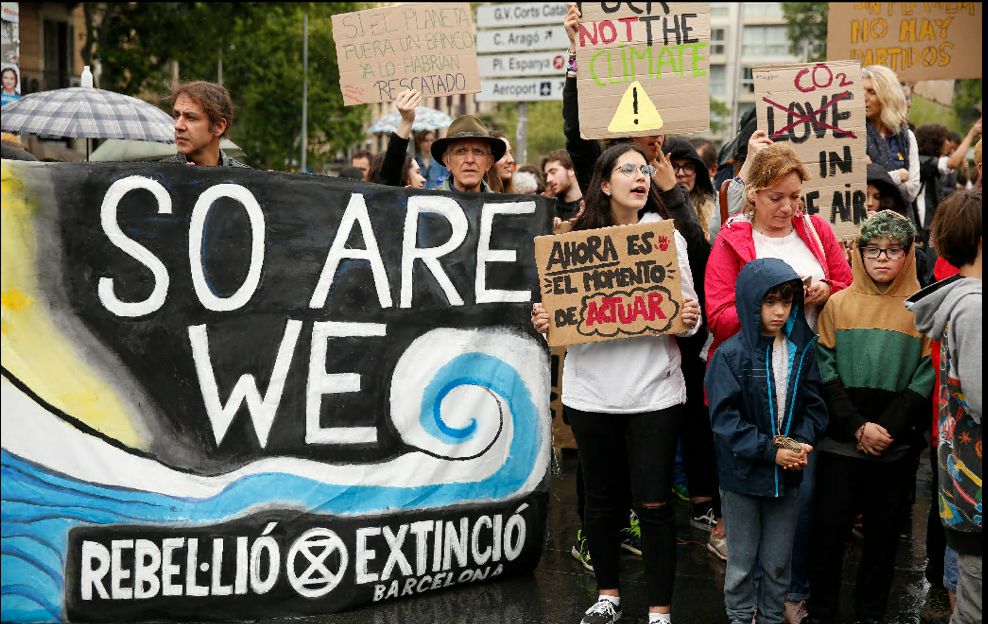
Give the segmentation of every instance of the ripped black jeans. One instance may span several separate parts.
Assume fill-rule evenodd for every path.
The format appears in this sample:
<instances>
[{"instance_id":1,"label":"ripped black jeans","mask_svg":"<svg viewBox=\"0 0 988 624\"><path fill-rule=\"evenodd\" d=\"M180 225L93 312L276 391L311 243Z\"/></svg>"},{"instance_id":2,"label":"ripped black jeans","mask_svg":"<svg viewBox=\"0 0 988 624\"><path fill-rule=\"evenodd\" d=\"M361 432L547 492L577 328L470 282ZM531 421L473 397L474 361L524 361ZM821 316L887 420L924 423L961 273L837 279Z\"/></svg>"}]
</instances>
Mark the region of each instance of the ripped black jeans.
<instances>
[{"instance_id":1,"label":"ripped black jeans","mask_svg":"<svg viewBox=\"0 0 988 624\"><path fill-rule=\"evenodd\" d=\"M670 497L677 436L683 405L677 405L663 410L632 414L590 413L564 407L577 442L586 491L585 527L598 589L619 589L619 530L627 525L628 515L627 502L624 495L629 476L634 509L639 519L649 606L666 606L671 604L676 561L676 540L674 518Z\"/></svg>"}]
</instances>

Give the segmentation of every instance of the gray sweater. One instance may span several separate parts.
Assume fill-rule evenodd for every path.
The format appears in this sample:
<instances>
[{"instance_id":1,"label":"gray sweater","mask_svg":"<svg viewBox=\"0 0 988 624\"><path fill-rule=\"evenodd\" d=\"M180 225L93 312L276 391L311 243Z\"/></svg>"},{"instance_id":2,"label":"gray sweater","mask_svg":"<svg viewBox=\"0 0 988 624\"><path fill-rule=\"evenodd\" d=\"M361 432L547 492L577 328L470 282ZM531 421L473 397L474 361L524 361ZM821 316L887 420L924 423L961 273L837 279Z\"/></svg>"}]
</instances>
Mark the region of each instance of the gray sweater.
<instances>
[{"instance_id":1,"label":"gray sweater","mask_svg":"<svg viewBox=\"0 0 988 624\"><path fill-rule=\"evenodd\" d=\"M982 514L981 510L983 465L981 457L982 429L982 280L957 276L931 285L910 298L906 305L915 313L917 329L932 339L941 340L938 409L937 449L939 473L939 506L948 544L960 553L975 555L981 554Z\"/></svg>"}]
</instances>

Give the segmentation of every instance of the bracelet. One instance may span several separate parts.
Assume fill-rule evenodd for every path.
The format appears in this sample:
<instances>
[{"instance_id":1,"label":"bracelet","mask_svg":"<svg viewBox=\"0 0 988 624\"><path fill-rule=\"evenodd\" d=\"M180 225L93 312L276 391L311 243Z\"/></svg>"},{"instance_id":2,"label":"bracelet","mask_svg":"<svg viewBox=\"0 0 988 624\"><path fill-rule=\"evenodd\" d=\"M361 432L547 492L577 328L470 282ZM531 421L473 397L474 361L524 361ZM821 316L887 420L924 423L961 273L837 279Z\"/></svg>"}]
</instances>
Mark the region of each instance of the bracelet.
<instances>
[{"instance_id":1,"label":"bracelet","mask_svg":"<svg viewBox=\"0 0 988 624\"><path fill-rule=\"evenodd\" d=\"M744 180L739 176L736 176L732 179L736 182L744 186L745 184Z\"/></svg>"},{"instance_id":2,"label":"bracelet","mask_svg":"<svg viewBox=\"0 0 988 624\"><path fill-rule=\"evenodd\" d=\"M566 77L575 77L578 69L577 62L575 55L570 57L566 66Z\"/></svg>"},{"instance_id":3,"label":"bracelet","mask_svg":"<svg viewBox=\"0 0 988 624\"><path fill-rule=\"evenodd\" d=\"M856 441L860 443L865 427L868 424L866 423L859 427L860 428L855 432Z\"/></svg>"}]
</instances>

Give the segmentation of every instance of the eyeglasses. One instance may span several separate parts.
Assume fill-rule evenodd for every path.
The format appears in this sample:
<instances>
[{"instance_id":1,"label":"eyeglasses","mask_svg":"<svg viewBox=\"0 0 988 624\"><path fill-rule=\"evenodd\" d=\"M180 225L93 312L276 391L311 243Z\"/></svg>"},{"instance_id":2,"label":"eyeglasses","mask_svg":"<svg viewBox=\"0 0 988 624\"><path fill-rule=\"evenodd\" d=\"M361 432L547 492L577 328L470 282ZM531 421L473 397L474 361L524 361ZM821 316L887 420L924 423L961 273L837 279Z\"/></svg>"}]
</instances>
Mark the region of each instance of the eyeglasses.
<instances>
[{"instance_id":1,"label":"eyeglasses","mask_svg":"<svg viewBox=\"0 0 988 624\"><path fill-rule=\"evenodd\" d=\"M625 164L612 170L615 171L619 171L629 177L633 176L639 169L646 177L650 178L656 173L656 167L649 165L636 165L632 163L625 163Z\"/></svg>"},{"instance_id":2,"label":"eyeglasses","mask_svg":"<svg viewBox=\"0 0 988 624\"><path fill-rule=\"evenodd\" d=\"M462 158L470 154L477 158L491 156L491 151L476 147L472 147L474 148L462 146L451 149L451 155Z\"/></svg>"},{"instance_id":3,"label":"eyeglasses","mask_svg":"<svg viewBox=\"0 0 988 624\"><path fill-rule=\"evenodd\" d=\"M897 260L904 257L906 249L902 247L891 247L884 249L873 246L867 246L862 249L862 254L865 259L876 260L884 253L889 260Z\"/></svg>"},{"instance_id":4,"label":"eyeglasses","mask_svg":"<svg viewBox=\"0 0 988 624\"><path fill-rule=\"evenodd\" d=\"M672 165L674 173L682 170L685 175L691 175L695 174L696 170L695 164L691 163L687 163L677 164L673 163Z\"/></svg>"}]
</instances>

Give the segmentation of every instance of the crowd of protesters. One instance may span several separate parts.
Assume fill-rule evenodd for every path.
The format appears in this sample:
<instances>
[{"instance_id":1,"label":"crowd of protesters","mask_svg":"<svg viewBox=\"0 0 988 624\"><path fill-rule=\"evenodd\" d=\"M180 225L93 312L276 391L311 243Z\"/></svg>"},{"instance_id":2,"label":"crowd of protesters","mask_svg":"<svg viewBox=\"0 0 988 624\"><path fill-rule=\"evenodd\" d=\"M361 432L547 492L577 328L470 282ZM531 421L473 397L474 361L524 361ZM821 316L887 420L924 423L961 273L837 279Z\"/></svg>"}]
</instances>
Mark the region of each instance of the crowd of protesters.
<instances>
[{"instance_id":1,"label":"crowd of protesters","mask_svg":"<svg viewBox=\"0 0 988 624\"><path fill-rule=\"evenodd\" d=\"M663 220L673 221L683 296L684 333L570 346L563 365L562 405L578 447L579 526L571 554L596 576L599 597L584 614L582 624L610 624L622 617L619 554L623 548L643 559L649 623L670 623L676 564L676 526L671 501L678 447L685 467L691 525L706 532L709 553L726 561L724 603L731 624L837 622L846 546L853 531L863 539L852 604L857 623L880 623L889 601L900 529L908 520L921 450L930 445L934 491L927 527L927 579L949 592L953 623L981 622L981 120L963 138L938 125L908 126L908 102L896 74L882 65L863 68L867 124L867 219L854 239L840 241L826 221L803 210L802 186L812 177L791 148L756 129L753 114L743 118L726 160L708 140L649 135L598 143L580 136L576 55L572 45L563 97L565 147L548 153L537 167L516 163L509 138L469 114L455 119L443 136L412 130L421 93L404 90L394 102L401 118L384 154L356 152L340 177L393 186L454 192L541 194L554 198L556 233ZM173 100L178 153L169 161L201 165L244 166L224 154L218 144L232 122L232 106L222 86L193 82L179 87ZM548 331L549 313L535 302L530 321L538 332ZM564 24L572 44L579 25L579 9L571 5ZM969 170L964 156L974 143L975 167Z\"/></svg>"},{"instance_id":2,"label":"crowd of protesters","mask_svg":"<svg viewBox=\"0 0 988 624\"><path fill-rule=\"evenodd\" d=\"M613 140L606 146L580 136L575 41L581 13L571 4L564 23L571 45L563 98L564 147L546 154L537 167L516 164L509 139L468 114L454 120L444 136L412 130L421 93L404 90L394 103L402 119L381 156L357 151L342 176L371 183L453 192L543 194L555 198L556 233L665 220L673 221L683 296L684 332L569 347L562 377L562 404L579 449L580 524L572 554L595 575L599 596L582 617L583 624L611 624L622 616L618 553L624 548L642 556L650 623L670 623L676 560L676 531L671 499L677 444L683 452L693 526L708 532L707 550L727 562L723 598L730 623L834 623L838 614L845 550L853 530L863 535L862 557L854 584L853 613L861 624L881 622L889 600L900 528L908 519L921 449L930 445L934 492L927 525L927 579L949 591L954 623L981 622L981 582L981 120L963 138L936 124L909 128L907 99L897 75L885 66L866 66L863 73L867 138L867 219L854 239L840 242L826 221L803 210L802 186L812 176L786 143L775 143L746 116L724 160L710 141L652 135ZM199 82L180 85L172 95L177 153L167 161L192 165L244 167L218 147L233 122L233 104L222 86ZM536 331L547 332L550 313L536 302L530 319ZM975 167L968 170L965 156L974 143Z\"/></svg>"},{"instance_id":3,"label":"crowd of protesters","mask_svg":"<svg viewBox=\"0 0 988 624\"><path fill-rule=\"evenodd\" d=\"M937 497L930 509L927 578L950 591L954 622L981 622L981 393L980 378L981 120L961 139L940 126L908 127L908 102L898 77L885 66L864 68L868 166L867 219L854 239L840 242L827 222L802 209L802 186L811 176L790 147L774 142L747 117L734 144L734 159L716 184L717 160L711 144L658 135L615 140L606 148L579 135L575 47L571 48L563 99L565 149L542 163L559 206L557 232L669 219L675 224L685 301L699 300L681 336L645 337L570 347L564 364L562 402L579 447L581 520L573 555L596 574L599 597L582 618L585 624L608 624L622 617L617 557L629 534L639 532L649 605L648 622L670 622L675 553L669 498L676 440L681 441L691 503L691 524L709 530L708 550L727 561L724 607L730 623L837 621L846 546L853 530L864 537L851 608L858 623L881 622L889 601L900 530L909 517L920 452L930 439ZM531 321L539 332L549 328L548 312L536 302ZM574 5L564 23L573 44L580 13ZM966 169L965 155L976 140L974 172Z\"/></svg>"}]
</instances>

